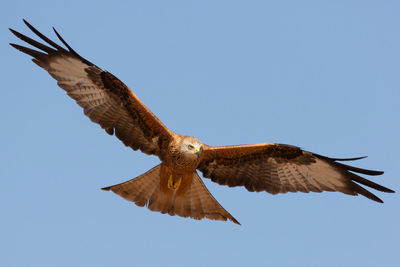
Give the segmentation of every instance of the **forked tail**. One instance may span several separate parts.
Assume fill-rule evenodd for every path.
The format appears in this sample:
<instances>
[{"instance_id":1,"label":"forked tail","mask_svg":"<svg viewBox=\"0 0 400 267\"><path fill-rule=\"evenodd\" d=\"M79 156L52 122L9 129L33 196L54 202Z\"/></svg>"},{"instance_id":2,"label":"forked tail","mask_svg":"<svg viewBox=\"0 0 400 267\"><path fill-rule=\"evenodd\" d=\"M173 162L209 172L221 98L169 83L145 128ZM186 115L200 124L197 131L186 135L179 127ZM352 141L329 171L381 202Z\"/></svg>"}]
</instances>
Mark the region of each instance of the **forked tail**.
<instances>
[{"instance_id":1,"label":"forked tail","mask_svg":"<svg viewBox=\"0 0 400 267\"><path fill-rule=\"evenodd\" d=\"M102 188L102 190L111 191L132 202L141 207L146 206L151 210L160 212L164 214L175 215L197 219L205 218L225 221L229 219L235 223L241 225L238 221L219 204L207 189L196 172L193 172L188 178L186 174L183 180L179 179L179 185L172 184L172 180L164 179L160 179L165 176L164 169L161 164L143 174L126 182L108 187ZM185 183L189 183L183 191L179 191L179 187L183 187Z\"/></svg>"}]
</instances>

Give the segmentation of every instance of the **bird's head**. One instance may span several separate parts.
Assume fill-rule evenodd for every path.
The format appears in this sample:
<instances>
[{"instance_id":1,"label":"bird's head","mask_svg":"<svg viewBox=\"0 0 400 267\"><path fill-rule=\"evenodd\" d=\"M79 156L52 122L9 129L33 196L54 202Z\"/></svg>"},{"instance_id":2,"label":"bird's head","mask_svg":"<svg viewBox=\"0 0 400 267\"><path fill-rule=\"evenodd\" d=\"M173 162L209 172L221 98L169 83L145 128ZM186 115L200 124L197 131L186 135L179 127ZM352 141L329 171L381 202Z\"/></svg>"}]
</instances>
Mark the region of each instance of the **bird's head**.
<instances>
[{"instance_id":1,"label":"bird's head","mask_svg":"<svg viewBox=\"0 0 400 267\"><path fill-rule=\"evenodd\" d=\"M182 140L181 144L180 145L180 151L185 157L194 159L195 158L200 158L201 154L203 150L203 144L196 138L189 136L185 136Z\"/></svg>"}]
</instances>

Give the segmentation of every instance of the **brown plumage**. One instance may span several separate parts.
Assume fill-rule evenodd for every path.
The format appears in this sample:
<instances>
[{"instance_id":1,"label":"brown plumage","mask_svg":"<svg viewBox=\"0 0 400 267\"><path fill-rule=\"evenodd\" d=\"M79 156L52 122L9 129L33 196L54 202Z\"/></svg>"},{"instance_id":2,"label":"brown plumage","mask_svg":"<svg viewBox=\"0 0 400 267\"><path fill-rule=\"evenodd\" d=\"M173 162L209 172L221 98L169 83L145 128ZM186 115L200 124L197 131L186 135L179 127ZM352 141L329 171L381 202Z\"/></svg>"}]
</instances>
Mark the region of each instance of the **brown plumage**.
<instances>
[{"instance_id":1,"label":"brown plumage","mask_svg":"<svg viewBox=\"0 0 400 267\"><path fill-rule=\"evenodd\" d=\"M230 220L238 224L240 223L220 205L209 192L198 175L196 169L202 172L204 176L221 185L236 186L243 186L250 191L265 191L273 194L291 192L311 192L336 191L351 195L359 194L378 202L383 201L359 184L384 192L395 192L362 177L357 174L380 175L384 172L361 169L340 163L340 161L358 160L362 158L342 159L330 158L302 150L294 146L270 143L247 145L216 147L207 146L193 137L180 135L172 132L146 107L128 87L112 74L103 70L82 57L71 48L54 29L57 36L66 48L62 47L49 39L24 20L29 29L47 44L43 44L10 29L17 37L39 50L37 50L14 44L10 44L15 48L33 57L33 62L46 70L57 82L60 87L83 108L84 112L93 122L97 123L110 135L115 134L125 145L150 155L158 156L162 163L136 178L120 184L103 188L105 190L110 190L139 206L147 206L150 210L197 219Z\"/></svg>"}]
</instances>

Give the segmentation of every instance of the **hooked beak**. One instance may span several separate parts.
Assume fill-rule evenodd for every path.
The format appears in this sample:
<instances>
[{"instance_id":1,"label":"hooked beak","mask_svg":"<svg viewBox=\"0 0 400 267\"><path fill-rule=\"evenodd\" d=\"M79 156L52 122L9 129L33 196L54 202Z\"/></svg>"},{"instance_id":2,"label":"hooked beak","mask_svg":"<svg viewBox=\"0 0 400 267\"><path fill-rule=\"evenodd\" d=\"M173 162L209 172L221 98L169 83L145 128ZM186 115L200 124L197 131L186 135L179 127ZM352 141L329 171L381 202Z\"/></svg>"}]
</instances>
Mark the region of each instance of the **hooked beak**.
<instances>
[{"instance_id":1,"label":"hooked beak","mask_svg":"<svg viewBox=\"0 0 400 267\"><path fill-rule=\"evenodd\" d=\"M195 148L197 149L192 150L192 153L196 154L196 155L198 158L201 154L203 150L203 148L201 147L199 148Z\"/></svg>"}]
</instances>

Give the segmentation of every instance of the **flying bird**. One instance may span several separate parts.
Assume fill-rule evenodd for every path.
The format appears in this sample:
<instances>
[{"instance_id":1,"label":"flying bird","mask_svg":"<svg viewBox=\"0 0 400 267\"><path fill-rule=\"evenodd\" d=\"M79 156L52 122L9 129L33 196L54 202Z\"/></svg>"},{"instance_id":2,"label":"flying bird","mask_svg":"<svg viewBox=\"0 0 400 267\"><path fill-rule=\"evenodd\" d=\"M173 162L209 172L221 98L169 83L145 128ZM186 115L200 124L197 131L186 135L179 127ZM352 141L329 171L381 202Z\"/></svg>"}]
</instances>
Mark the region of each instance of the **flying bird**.
<instances>
[{"instance_id":1,"label":"flying bird","mask_svg":"<svg viewBox=\"0 0 400 267\"><path fill-rule=\"evenodd\" d=\"M303 150L295 146L272 143L214 147L206 145L194 137L181 135L171 131L150 111L128 87L111 73L103 70L81 56L69 46L53 27L55 34L66 47L63 47L49 39L24 20L28 28L44 42L38 42L10 28L10 32L33 47L34 49L11 43L14 48L33 57L32 61L47 71L76 103L83 108L85 115L98 124L110 135L114 135L127 146L149 155L155 155L160 159L161 163L140 176L128 181L101 189L111 191L139 206L146 206L153 211L197 219L205 218L240 223L222 207L206 188L197 171L202 172L204 178L210 178L213 182L231 187L244 186L249 192L258 192L265 191L272 194L291 192L312 192L335 191L350 195L362 195L372 200L383 203L381 199L360 185L367 186L379 191L393 193L394 191L364 178L360 174L376 176L384 172L357 168L341 162L357 160L364 158L331 158Z\"/></svg>"}]
</instances>

